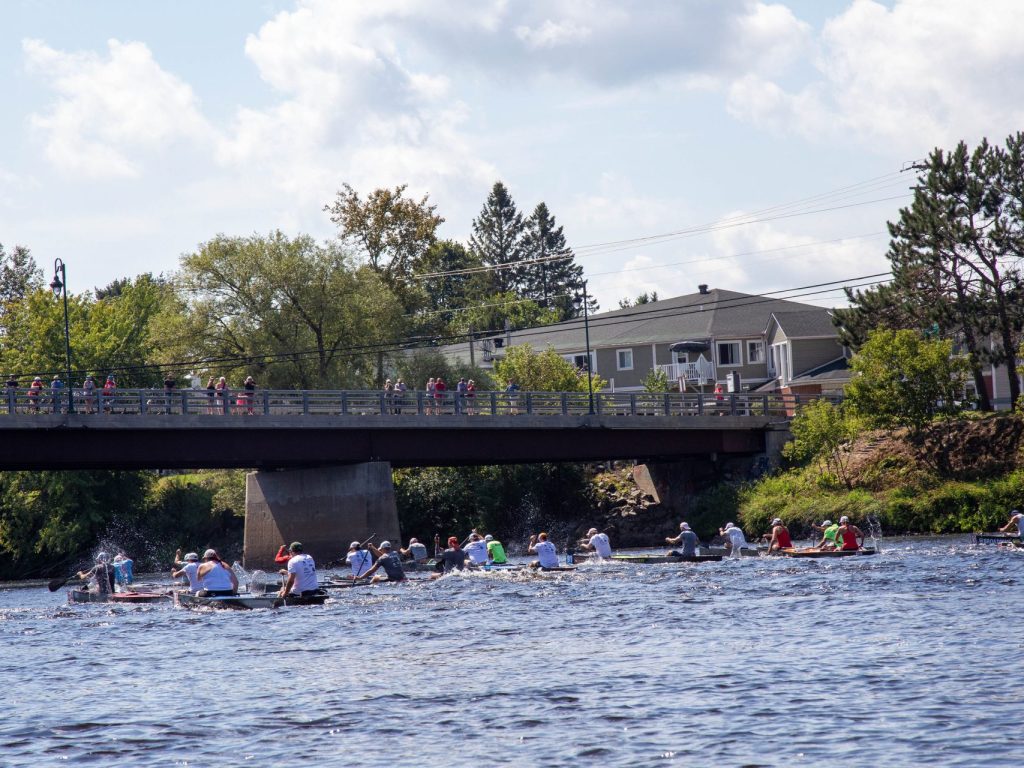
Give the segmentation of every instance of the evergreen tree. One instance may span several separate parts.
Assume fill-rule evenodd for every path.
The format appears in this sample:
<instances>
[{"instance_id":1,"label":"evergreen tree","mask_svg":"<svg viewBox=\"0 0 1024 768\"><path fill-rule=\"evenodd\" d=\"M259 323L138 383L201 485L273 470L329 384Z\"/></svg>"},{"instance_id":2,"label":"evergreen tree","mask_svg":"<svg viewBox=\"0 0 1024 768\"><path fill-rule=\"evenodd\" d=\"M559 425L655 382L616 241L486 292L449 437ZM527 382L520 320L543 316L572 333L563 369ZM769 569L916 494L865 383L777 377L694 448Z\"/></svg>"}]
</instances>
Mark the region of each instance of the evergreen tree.
<instances>
[{"instance_id":1,"label":"evergreen tree","mask_svg":"<svg viewBox=\"0 0 1024 768\"><path fill-rule=\"evenodd\" d=\"M470 250L485 266L496 267L491 272L493 292L505 293L511 291L522 296L526 285L526 269L517 263L524 259L524 221L507 189L502 182L496 181L479 215L472 223L473 233L470 239Z\"/></svg>"},{"instance_id":2,"label":"evergreen tree","mask_svg":"<svg viewBox=\"0 0 1024 768\"><path fill-rule=\"evenodd\" d=\"M559 321L581 316L583 312L582 304L573 300L582 295L583 285L583 268L575 262L574 252L567 245L562 226L558 226L545 203L541 201L525 224L523 243L524 257L530 261L523 269L524 281L523 292L525 296L537 302L540 306L557 310ZM594 312L598 307L593 301L587 311Z\"/></svg>"},{"instance_id":3,"label":"evergreen tree","mask_svg":"<svg viewBox=\"0 0 1024 768\"><path fill-rule=\"evenodd\" d=\"M417 335L444 335L463 308L482 301L490 283L489 275L480 269L482 265L478 256L470 252L460 243L449 240L437 241L417 263L418 284L425 295L427 303L417 330Z\"/></svg>"},{"instance_id":4,"label":"evergreen tree","mask_svg":"<svg viewBox=\"0 0 1024 768\"><path fill-rule=\"evenodd\" d=\"M8 254L0 242L0 305L5 306L11 302L23 300L29 293L38 288L42 287L42 271L37 265L28 248L23 246L17 246Z\"/></svg>"}]
</instances>

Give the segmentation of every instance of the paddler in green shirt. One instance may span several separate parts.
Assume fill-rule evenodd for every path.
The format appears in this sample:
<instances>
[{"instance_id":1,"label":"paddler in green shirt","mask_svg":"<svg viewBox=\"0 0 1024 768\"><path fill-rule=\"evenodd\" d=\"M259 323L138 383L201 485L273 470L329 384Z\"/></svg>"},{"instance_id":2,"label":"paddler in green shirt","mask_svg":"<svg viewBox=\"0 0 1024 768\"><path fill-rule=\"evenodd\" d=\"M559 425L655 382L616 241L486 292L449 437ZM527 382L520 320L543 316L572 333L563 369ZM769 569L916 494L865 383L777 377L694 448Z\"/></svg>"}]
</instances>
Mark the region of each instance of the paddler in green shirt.
<instances>
[{"instance_id":1,"label":"paddler in green shirt","mask_svg":"<svg viewBox=\"0 0 1024 768\"><path fill-rule=\"evenodd\" d=\"M834 524L829 520L825 519L820 526L811 526L824 534L821 540L816 547L821 550L828 551L835 550L840 548L837 540L840 524Z\"/></svg>"},{"instance_id":2,"label":"paddler in green shirt","mask_svg":"<svg viewBox=\"0 0 1024 768\"><path fill-rule=\"evenodd\" d=\"M507 564L507 559L506 554L500 541L496 540L492 535L488 534L484 538L487 548L489 562L492 564Z\"/></svg>"}]
</instances>

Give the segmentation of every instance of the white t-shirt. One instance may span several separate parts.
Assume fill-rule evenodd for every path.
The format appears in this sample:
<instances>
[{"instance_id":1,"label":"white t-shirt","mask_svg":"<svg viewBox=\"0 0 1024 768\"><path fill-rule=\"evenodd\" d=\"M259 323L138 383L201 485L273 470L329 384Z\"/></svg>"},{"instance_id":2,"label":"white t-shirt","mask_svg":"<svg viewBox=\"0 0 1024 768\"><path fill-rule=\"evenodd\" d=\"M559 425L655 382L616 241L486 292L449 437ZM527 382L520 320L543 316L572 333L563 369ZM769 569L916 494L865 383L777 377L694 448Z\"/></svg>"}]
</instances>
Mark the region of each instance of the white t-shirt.
<instances>
[{"instance_id":1,"label":"white t-shirt","mask_svg":"<svg viewBox=\"0 0 1024 768\"><path fill-rule=\"evenodd\" d=\"M558 556L554 545L549 541L539 541L534 544L534 549L539 559L540 567L550 568L554 568L559 566Z\"/></svg>"},{"instance_id":2,"label":"white t-shirt","mask_svg":"<svg viewBox=\"0 0 1024 768\"><path fill-rule=\"evenodd\" d=\"M361 549L356 551L348 553L346 560L350 564L353 576L359 578L372 566L372 554L367 550Z\"/></svg>"},{"instance_id":3,"label":"white t-shirt","mask_svg":"<svg viewBox=\"0 0 1024 768\"><path fill-rule=\"evenodd\" d=\"M1024 514L1017 514L1012 516L1011 521L1016 523L1018 530L1018 536L1021 536L1024 540Z\"/></svg>"},{"instance_id":4,"label":"white t-shirt","mask_svg":"<svg viewBox=\"0 0 1024 768\"><path fill-rule=\"evenodd\" d=\"M486 564L488 560L487 542L483 540L470 541L464 548L469 557L471 562L475 564Z\"/></svg>"},{"instance_id":5,"label":"white t-shirt","mask_svg":"<svg viewBox=\"0 0 1024 768\"><path fill-rule=\"evenodd\" d=\"M183 570L189 582L189 591L193 593L197 592L203 588L198 578L198 570L200 565L198 561L186 561L180 570Z\"/></svg>"},{"instance_id":6,"label":"white t-shirt","mask_svg":"<svg viewBox=\"0 0 1024 768\"><path fill-rule=\"evenodd\" d=\"M746 548L748 545L743 532L740 528L734 526L725 532L730 539L733 551L737 551L741 548Z\"/></svg>"},{"instance_id":7,"label":"white t-shirt","mask_svg":"<svg viewBox=\"0 0 1024 768\"><path fill-rule=\"evenodd\" d=\"M610 558L612 555L609 538L605 533L597 533L589 540L588 544L595 550L599 557L606 558Z\"/></svg>"},{"instance_id":8,"label":"white t-shirt","mask_svg":"<svg viewBox=\"0 0 1024 768\"><path fill-rule=\"evenodd\" d=\"M314 560L309 554L296 554L288 561L287 568L288 574L295 574L295 580L291 590L294 594L306 591L315 590L319 587L317 578Z\"/></svg>"}]
</instances>

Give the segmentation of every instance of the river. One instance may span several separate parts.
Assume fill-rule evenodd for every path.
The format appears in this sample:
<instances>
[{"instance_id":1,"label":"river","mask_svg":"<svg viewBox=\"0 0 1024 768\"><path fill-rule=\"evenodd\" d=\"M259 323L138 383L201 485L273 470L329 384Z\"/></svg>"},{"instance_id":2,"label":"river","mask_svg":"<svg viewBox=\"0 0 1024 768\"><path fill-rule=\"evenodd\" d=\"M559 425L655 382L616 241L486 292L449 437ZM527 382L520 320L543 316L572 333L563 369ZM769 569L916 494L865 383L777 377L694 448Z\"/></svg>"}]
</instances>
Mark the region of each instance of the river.
<instances>
[{"instance_id":1,"label":"river","mask_svg":"<svg viewBox=\"0 0 1024 768\"><path fill-rule=\"evenodd\" d=\"M1021 681L1024 552L972 545L967 537L885 540L880 555L827 561L751 558L696 565L587 565L572 573L472 575L340 591L323 606L240 612L191 611L167 606L68 605L44 587L0 589L1 679L7 714L0 722L0 765L204 766L209 765L390 765L811 766L1018 766L1024 763Z\"/></svg>"}]
</instances>

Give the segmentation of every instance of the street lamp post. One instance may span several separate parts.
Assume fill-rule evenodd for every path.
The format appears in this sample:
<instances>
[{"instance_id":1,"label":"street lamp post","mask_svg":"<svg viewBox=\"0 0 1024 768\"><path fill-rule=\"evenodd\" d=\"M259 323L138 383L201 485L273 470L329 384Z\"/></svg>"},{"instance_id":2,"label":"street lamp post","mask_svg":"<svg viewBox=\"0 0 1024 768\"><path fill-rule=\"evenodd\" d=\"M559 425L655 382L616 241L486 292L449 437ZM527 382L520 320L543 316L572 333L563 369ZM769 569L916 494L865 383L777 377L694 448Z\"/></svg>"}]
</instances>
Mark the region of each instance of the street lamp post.
<instances>
[{"instance_id":1,"label":"street lamp post","mask_svg":"<svg viewBox=\"0 0 1024 768\"><path fill-rule=\"evenodd\" d=\"M583 281L583 301L584 317L585 337L587 361L587 369L589 400L589 412L592 416L595 413L592 377L592 362L589 331L588 296L587 293L587 281Z\"/></svg>"},{"instance_id":2,"label":"street lamp post","mask_svg":"<svg viewBox=\"0 0 1024 768\"><path fill-rule=\"evenodd\" d=\"M56 297L63 297L65 341L66 363L66 386L68 394L68 414L74 414L74 401L71 374L71 356L69 322L68 305L66 283L66 272L64 263L59 257L54 260L54 277L49 286Z\"/></svg>"}]
</instances>

